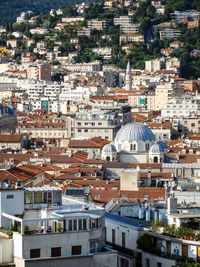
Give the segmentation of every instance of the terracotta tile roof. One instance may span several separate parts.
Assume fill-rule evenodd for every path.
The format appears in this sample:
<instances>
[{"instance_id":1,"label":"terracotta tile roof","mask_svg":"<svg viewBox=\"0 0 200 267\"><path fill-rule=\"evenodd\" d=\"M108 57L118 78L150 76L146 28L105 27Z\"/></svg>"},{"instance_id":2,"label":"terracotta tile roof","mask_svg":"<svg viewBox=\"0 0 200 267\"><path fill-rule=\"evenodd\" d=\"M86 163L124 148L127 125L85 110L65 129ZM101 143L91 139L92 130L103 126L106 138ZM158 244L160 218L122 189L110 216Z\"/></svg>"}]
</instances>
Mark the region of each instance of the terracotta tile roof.
<instances>
[{"instance_id":1,"label":"terracotta tile roof","mask_svg":"<svg viewBox=\"0 0 200 267\"><path fill-rule=\"evenodd\" d=\"M68 173L64 173L62 174L54 177L54 180L66 181L81 180L85 179L86 180L94 180L101 179L101 177L97 178L99 177L95 177L88 175L87 175L83 177L79 177Z\"/></svg>"},{"instance_id":2,"label":"terracotta tile roof","mask_svg":"<svg viewBox=\"0 0 200 267\"><path fill-rule=\"evenodd\" d=\"M117 101L118 100L128 100L128 97L124 95L104 95L100 96L92 96L91 95L90 100L99 100L104 101L108 100L106 101L113 100L111 101L115 100Z\"/></svg>"},{"instance_id":3,"label":"terracotta tile roof","mask_svg":"<svg viewBox=\"0 0 200 267\"><path fill-rule=\"evenodd\" d=\"M138 200L136 199L144 200L147 196L149 201L153 201L159 199L165 200L165 189L163 188L139 188L139 190L137 191L122 191L110 189L105 190L101 190L91 189L90 192L93 201L101 203L107 203L111 200L114 199L118 199L124 197L128 198L130 200Z\"/></svg>"},{"instance_id":4,"label":"terracotta tile roof","mask_svg":"<svg viewBox=\"0 0 200 267\"><path fill-rule=\"evenodd\" d=\"M93 189L99 189L103 190L108 189L119 190L120 185L120 181L118 180L113 181L103 180L73 180L73 182L68 185L70 187L75 184L82 187L89 187Z\"/></svg>"},{"instance_id":5,"label":"terracotta tile roof","mask_svg":"<svg viewBox=\"0 0 200 267\"><path fill-rule=\"evenodd\" d=\"M17 143L21 142L21 141L23 137L22 135L12 134L0 134L0 142L3 143Z\"/></svg>"},{"instance_id":6,"label":"terracotta tile roof","mask_svg":"<svg viewBox=\"0 0 200 267\"><path fill-rule=\"evenodd\" d=\"M191 134L191 133L186 136L187 137L191 140L200 140L200 134Z\"/></svg>"},{"instance_id":7,"label":"terracotta tile roof","mask_svg":"<svg viewBox=\"0 0 200 267\"><path fill-rule=\"evenodd\" d=\"M129 163L113 162L107 162L103 164L103 168L122 168L126 169L131 168L136 168L138 165L140 168L141 169L158 169L158 171L161 167L161 164L159 163Z\"/></svg>"},{"instance_id":8,"label":"terracotta tile roof","mask_svg":"<svg viewBox=\"0 0 200 267\"><path fill-rule=\"evenodd\" d=\"M148 123L147 122L148 127L152 128L153 129L171 129L172 127L172 123L170 122L154 123L150 123L152 122Z\"/></svg>"},{"instance_id":9,"label":"terracotta tile roof","mask_svg":"<svg viewBox=\"0 0 200 267\"><path fill-rule=\"evenodd\" d=\"M70 140L68 146L70 148L101 148L105 145L109 143L108 141L99 137L96 137L96 138L80 140Z\"/></svg>"},{"instance_id":10,"label":"terracotta tile roof","mask_svg":"<svg viewBox=\"0 0 200 267\"><path fill-rule=\"evenodd\" d=\"M192 154L181 154L181 155L178 153L168 153L168 156L172 158L177 159L179 163L197 163L197 161L198 155Z\"/></svg>"},{"instance_id":11,"label":"terracotta tile roof","mask_svg":"<svg viewBox=\"0 0 200 267\"><path fill-rule=\"evenodd\" d=\"M133 120L136 122L143 122L147 120L147 117L143 115L139 114L134 114L133 116Z\"/></svg>"},{"instance_id":12,"label":"terracotta tile roof","mask_svg":"<svg viewBox=\"0 0 200 267\"><path fill-rule=\"evenodd\" d=\"M98 168L92 167L85 165L81 165L83 166L75 167L74 168L70 166L69 168L61 170L61 173L71 173L84 172L97 173L95 172L101 173L102 171Z\"/></svg>"},{"instance_id":13,"label":"terracotta tile roof","mask_svg":"<svg viewBox=\"0 0 200 267\"><path fill-rule=\"evenodd\" d=\"M172 179L173 177L173 172L154 172L156 173L151 173L151 178L165 178L170 179L168 178ZM148 173L146 172L141 172L140 177L140 179L146 179L148 177Z\"/></svg>"},{"instance_id":14,"label":"terracotta tile roof","mask_svg":"<svg viewBox=\"0 0 200 267\"><path fill-rule=\"evenodd\" d=\"M0 170L0 181L3 181L7 179L11 181L12 182L16 182L20 180L14 175L8 171L6 170Z\"/></svg>"}]
</instances>

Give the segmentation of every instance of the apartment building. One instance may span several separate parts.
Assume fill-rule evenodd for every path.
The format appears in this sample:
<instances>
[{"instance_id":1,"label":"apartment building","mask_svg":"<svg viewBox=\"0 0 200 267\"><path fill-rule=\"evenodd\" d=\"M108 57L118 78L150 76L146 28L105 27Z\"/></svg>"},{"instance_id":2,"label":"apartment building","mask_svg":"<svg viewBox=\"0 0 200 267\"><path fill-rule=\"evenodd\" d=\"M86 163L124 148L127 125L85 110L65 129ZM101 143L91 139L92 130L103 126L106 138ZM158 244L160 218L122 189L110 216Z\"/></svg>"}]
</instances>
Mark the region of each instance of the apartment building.
<instances>
[{"instance_id":1,"label":"apartment building","mask_svg":"<svg viewBox=\"0 0 200 267\"><path fill-rule=\"evenodd\" d=\"M114 25L124 26L128 24L130 24L134 21L133 20L131 16L118 16L120 17L115 17L113 20Z\"/></svg>"},{"instance_id":2,"label":"apartment building","mask_svg":"<svg viewBox=\"0 0 200 267\"><path fill-rule=\"evenodd\" d=\"M171 99L162 109L161 112L161 116L164 118L176 118L174 117L185 118L193 116L191 115L199 117L198 116L200 115L200 99L190 96L182 96L184 97L175 98Z\"/></svg>"},{"instance_id":3,"label":"apartment building","mask_svg":"<svg viewBox=\"0 0 200 267\"><path fill-rule=\"evenodd\" d=\"M173 84L169 83L164 83L166 84L161 84L157 85L156 89L155 90L155 106L156 110L160 110L164 107L165 107L169 100L176 96L181 96L184 92L184 90L180 87L175 87Z\"/></svg>"},{"instance_id":4,"label":"apartment building","mask_svg":"<svg viewBox=\"0 0 200 267\"><path fill-rule=\"evenodd\" d=\"M40 80L51 81L51 66L48 64L37 64L39 65L34 65L30 66L27 70L27 78L36 80Z\"/></svg>"},{"instance_id":5,"label":"apartment building","mask_svg":"<svg viewBox=\"0 0 200 267\"><path fill-rule=\"evenodd\" d=\"M16 267L49 266L54 266L58 265L62 267L67 265L76 267L80 266L80 261L82 266L100 266L117 267L117 259L116 252L105 247L104 234L105 221L104 220L104 209L78 201L74 201L65 197L61 198L61 190L53 187L42 187L40 188L34 187L25 189L11 190L1 190L0 194L3 201L1 203L1 226L7 228L13 224L13 248L11 249L14 261ZM18 217L14 215L22 215Z\"/></svg>"},{"instance_id":6,"label":"apartment building","mask_svg":"<svg viewBox=\"0 0 200 267\"><path fill-rule=\"evenodd\" d=\"M89 28L84 27L79 30L77 30L77 36L86 36L90 37L91 35L91 29Z\"/></svg>"},{"instance_id":7,"label":"apartment building","mask_svg":"<svg viewBox=\"0 0 200 267\"><path fill-rule=\"evenodd\" d=\"M102 20L94 19L87 22L87 27L92 30L97 30L101 31L105 29L107 26L107 22L106 20Z\"/></svg>"},{"instance_id":8,"label":"apartment building","mask_svg":"<svg viewBox=\"0 0 200 267\"><path fill-rule=\"evenodd\" d=\"M67 70L73 72L93 72L97 71L95 72L101 71L101 69L102 67L100 62L96 61L94 62L87 63L79 64L81 63L71 64L65 64L63 67Z\"/></svg>"},{"instance_id":9,"label":"apartment building","mask_svg":"<svg viewBox=\"0 0 200 267\"><path fill-rule=\"evenodd\" d=\"M115 113L116 112L108 111L95 111L97 112L89 111L80 111L76 116L74 120L74 134L75 138L91 138L100 136L101 138L113 141L116 135L121 126L121 124L120 120Z\"/></svg>"}]
</instances>

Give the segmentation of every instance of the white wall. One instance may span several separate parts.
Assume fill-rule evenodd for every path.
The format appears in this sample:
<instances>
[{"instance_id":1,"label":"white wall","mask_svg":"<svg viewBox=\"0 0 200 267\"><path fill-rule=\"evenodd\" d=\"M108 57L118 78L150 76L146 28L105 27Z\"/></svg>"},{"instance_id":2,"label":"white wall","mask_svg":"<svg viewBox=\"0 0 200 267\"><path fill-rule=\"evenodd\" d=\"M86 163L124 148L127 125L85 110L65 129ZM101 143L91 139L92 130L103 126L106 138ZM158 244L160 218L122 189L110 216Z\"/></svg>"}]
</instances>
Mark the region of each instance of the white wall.
<instances>
[{"instance_id":1,"label":"white wall","mask_svg":"<svg viewBox=\"0 0 200 267\"><path fill-rule=\"evenodd\" d=\"M188 248L188 257L193 259L196 260L197 260L197 246L191 245L189 245Z\"/></svg>"},{"instance_id":2,"label":"white wall","mask_svg":"<svg viewBox=\"0 0 200 267\"><path fill-rule=\"evenodd\" d=\"M3 190L1 191L0 192L0 212L4 212L13 215L18 215L23 214L24 210L24 190ZM13 195L13 197L10 196Z\"/></svg>"},{"instance_id":3,"label":"white wall","mask_svg":"<svg viewBox=\"0 0 200 267\"><path fill-rule=\"evenodd\" d=\"M40 248L41 258L50 257L51 257L51 248L54 247L61 247L61 256L71 256L71 247L74 246L78 246L78 245L82 246L82 255L88 255L90 252L90 232L88 231L83 231L85 232L60 233L52 234L54 233L44 234L40 234L26 235L22 236L18 233L14 233L13 237L14 241L14 256L20 258L29 259L30 257L30 249L33 249ZM22 252L22 248L23 250L23 255Z\"/></svg>"},{"instance_id":4,"label":"white wall","mask_svg":"<svg viewBox=\"0 0 200 267\"><path fill-rule=\"evenodd\" d=\"M12 263L13 261L13 240L11 239L0 239L0 264L5 263Z\"/></svg>"},{"instance_id":5,"label":"white wall","mask_svg":"<svg viewBox=\"0 0 200 267\"><path fill-rule=\"evenodd\" d=\"M112 243L112 229L115 229L115 244L121 246L122 246L122 232L124 232L126 241L125 247L129 249L134 250L137 248L137 240L139 236L140 233L139 232L135 227L135 229L127 226L125 224L124 226L119 223L115 221L112 221L108 219L107 218L105 222L106 228L106 241L110 243Z\"/></svg>"},{"instance_id":6,"label":"white wall","mask_svg":"<svg viewBox=\"0 0 200 267\"><path fill-rule=\"evenodd\" d=\"M171 267L176 266L176 262L175 260L171 260L166 258L159 257L155 255L144 252L142 252L142 266L146 267L146 259L149 259L150 261L150 267L156 267L158 262L162 264L162 267Z\"/></svg>"}]
</instances>

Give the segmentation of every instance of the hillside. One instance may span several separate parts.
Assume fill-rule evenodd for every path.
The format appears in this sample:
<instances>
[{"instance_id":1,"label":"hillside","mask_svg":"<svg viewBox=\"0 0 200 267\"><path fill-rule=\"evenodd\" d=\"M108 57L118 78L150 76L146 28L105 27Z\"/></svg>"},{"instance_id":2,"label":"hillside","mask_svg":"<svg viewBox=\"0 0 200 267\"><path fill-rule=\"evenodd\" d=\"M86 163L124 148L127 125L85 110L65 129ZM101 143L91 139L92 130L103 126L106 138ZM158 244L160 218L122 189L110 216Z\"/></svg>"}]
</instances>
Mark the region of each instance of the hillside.
<instances>
[{"instance_id":1,"label":"hillside","mask_svg":"<svg viewBox=\"0 0 200 267\"><path fill-rule=\"evenodd\" d=\"M74 4L74 3L79 1L77 0L0 0L0 23L1 25L15 21L16 17L20 15L21 12L30 10L37 13L46 12L50 10L50 9L62 7L70 4ZM84 2L91 2L90 0L88 1L87 0Z\"/></svg>"}]
</instances>

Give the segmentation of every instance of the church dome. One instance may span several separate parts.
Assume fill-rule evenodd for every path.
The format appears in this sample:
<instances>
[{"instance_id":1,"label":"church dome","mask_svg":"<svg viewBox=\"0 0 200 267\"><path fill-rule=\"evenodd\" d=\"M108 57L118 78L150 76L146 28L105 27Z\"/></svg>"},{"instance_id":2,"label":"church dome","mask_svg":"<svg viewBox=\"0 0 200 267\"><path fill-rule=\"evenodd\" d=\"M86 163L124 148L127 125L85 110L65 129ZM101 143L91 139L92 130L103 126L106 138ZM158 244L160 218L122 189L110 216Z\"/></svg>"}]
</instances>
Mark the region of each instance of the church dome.
<instances>
[{"instance_id":1,"label":"church dome","mask_svg":"<svg viewBox=\"0 0 200 267\"><path fill-rule=\"evenodd\" d=\"M115 142L120 142L127 141L131 143L131 142L136 141L153 141L154 139L154 135L150 128L147 126L141 123L129 123L122 127L118 132L115 139Z\"/></svg>"},{"instance_id":2,"label":"church dome","mask_svg":"<svg viewBox=\"0 0 200 267\"><path fill-rule=\"evenodd\" d=\"M114 145L115 144L109 143L111 144L107 144L103 147L102 152L103 153L117 153L117 151Z\"/></svg>"},{"instance_id":3,"label":"church dome","mask_svg":"<svg viewBox=\"0 0 200 267\"><path fill-rule=\"evenodd\" d=\"M153 154L159 154L164 152L164 149L163 148L160 144L156 143L154 144L150 147L150 148L149 152Z\"/></svg>"}]
</instances>

